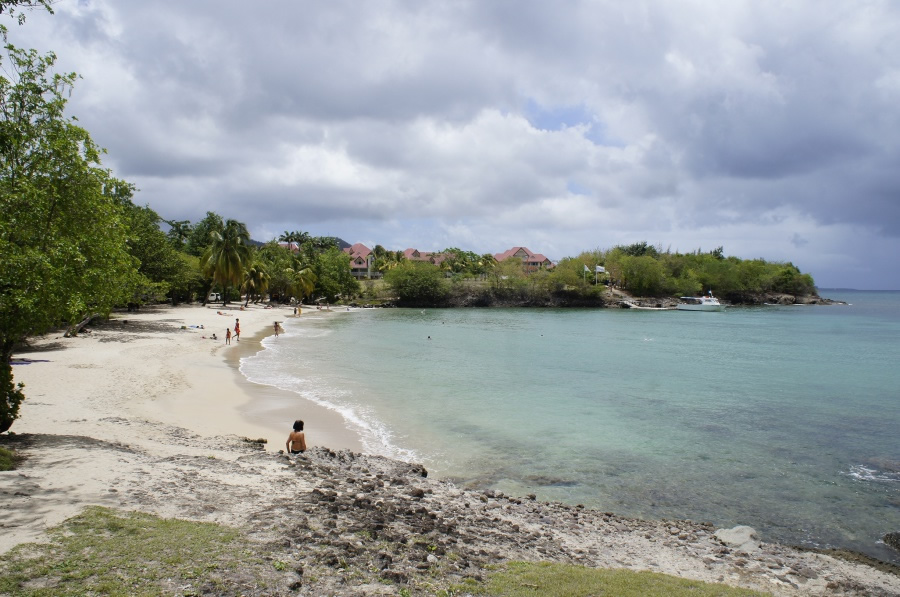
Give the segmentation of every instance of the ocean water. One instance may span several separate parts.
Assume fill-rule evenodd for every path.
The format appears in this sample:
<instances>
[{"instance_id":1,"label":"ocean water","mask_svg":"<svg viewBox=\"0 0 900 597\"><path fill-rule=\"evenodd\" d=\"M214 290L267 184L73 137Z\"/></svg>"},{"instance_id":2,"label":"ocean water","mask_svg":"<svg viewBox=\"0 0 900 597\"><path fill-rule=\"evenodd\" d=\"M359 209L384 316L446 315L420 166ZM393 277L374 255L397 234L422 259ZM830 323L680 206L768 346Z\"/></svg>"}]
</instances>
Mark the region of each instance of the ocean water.
<instances>
[{"instance_id":1,"label":"ocean water","mask_svg":"<svg viewBox=\"0 0 900 597\"><path fill-rule=\"evenodd\" d=\"M720 313L600 309L365 309L330 313L311 312L286 322L283 336L264 340L262 352L242 360L241 371L251 381L280 387L341 412L350 427L360 432L366 451L425 463L432 476L451 478L460 485L589 506L628 516L701 520L728 527L743 523L757 528L764 540L816 547L841 547L900 564L900 555L879 540L887 532L900 530L900 292L825 291L821 294L850 305L734 307Z\"/></svg>"}]
</instances>

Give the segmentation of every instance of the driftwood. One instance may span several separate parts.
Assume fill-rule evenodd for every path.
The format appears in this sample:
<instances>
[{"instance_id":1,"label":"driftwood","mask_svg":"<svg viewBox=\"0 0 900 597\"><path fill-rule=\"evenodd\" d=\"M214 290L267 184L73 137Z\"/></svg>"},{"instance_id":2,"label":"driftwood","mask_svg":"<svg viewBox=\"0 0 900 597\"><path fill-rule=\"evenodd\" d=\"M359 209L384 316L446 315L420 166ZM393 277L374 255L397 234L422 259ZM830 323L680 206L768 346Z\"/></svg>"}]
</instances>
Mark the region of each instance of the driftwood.
<instances>
[{"instance_id":1,"label":"driftwood","mask_svg":"<svg viewBox=\"0 0 900 597\"><path fill-rule=\"evenodd\" d=\"M68 338L69 337L75 336L80 332L82 328L95 318L101 315L98 313L94 313L89 315L85 318L79 323L70 327L65 333L64 337Z\"/></svg>"}]
</instances>

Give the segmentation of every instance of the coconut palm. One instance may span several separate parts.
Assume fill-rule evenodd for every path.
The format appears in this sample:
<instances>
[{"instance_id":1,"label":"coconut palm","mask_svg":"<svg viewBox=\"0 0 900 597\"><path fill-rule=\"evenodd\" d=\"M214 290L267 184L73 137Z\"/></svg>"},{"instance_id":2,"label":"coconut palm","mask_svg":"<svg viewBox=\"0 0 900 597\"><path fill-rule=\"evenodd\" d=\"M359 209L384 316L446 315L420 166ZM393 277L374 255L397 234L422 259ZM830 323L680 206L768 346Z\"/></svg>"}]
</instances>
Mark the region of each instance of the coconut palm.
<instances>
[{"instance_id":1,"label":"coconut palm","mask_svg":"<svg viewBox=\"0 0 900 597\"><path fill-rule=\"evenodd\" d=\"M211 244L201 258L201 266L205 275L212 277L214 282L222 286L223 290L223 306L227 304L228 288L233 287L238 287L242 284L245 266L251 261L251 250L249 244L250 237L246 227L243 223L228 219L221 230L211 230L210 235Z\"/></svg>"},{"instance_id":2,"label":"coconut palm","mask_svg":"<svg viewBox=\"0 0 900 597\"><path fill-rule=\"evenodd\" d=\"M482 275L482 276L486 276L497 265L497 261L495 257L490 253L486 253L481 256L478 262L478 266Z\"/></svg>"},{"instance_id":3,"label":"coconut palm","mask_svg":"<svg viewBox=\"0 0 900 597\"><path fill-rule=\"evenodd\" d=\"M289 248L292 252L295 248L298 249L302 245L310 240L310 236L309 233L300 231L286 231L278 237L278 241L289 243Z\"/></svg>"},{"instance_id":4,"label":"coconut palm","mask_svg":"<svg viewBox=\"0 0 900 597\"><path fill-rule=\"evenodd\" d=\"M285 269L285 273L290 281L290 288L299 303L314 290L317 277L310 267L303 267L298 261L294 267Z\"/></svg>"},{"instance_id":5,"label":"coconut palm","mask_svg":"<svg viewBox=\"0 0 900 597\"><path fill-rule=\"evenodd\" d=\"M242 287L242 291L246 293L246 299L245 306L247 306L252 296L258 299L264 295L268 288L270 279L265 267L262 263L254 263L245 271L244 280Z\"/></svg>"}]
</instances>

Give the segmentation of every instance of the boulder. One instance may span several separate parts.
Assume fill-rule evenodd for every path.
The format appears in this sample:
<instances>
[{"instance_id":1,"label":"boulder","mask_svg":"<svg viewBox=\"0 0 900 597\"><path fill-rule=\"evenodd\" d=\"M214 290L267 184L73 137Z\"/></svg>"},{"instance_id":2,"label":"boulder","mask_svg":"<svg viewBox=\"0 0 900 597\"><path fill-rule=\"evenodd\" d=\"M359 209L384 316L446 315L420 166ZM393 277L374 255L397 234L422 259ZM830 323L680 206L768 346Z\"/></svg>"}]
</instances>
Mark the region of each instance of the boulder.
<instances>
[{"instance_id":1,"label":"boulder","mask_svg":"<svg viewBox=\"0 0 900 597\"><path fill-rule=\"evenodd\" d=\"M754 528L748 526L741 525L728 529L718 529L714 534L721 542L736 550L750 553L759 549L759 538Z\"/></svg>"},{"instance_id":2,"label":"boulder","mask_svg":"<svg viewBox=\"0 0 900 597\"><path fill-rule=\"evenodd\" d=\"M894 549L900 552L900 532L892 532L886 534L883 538L884 543L888 545Z\"/></svg>"}]
</instances>

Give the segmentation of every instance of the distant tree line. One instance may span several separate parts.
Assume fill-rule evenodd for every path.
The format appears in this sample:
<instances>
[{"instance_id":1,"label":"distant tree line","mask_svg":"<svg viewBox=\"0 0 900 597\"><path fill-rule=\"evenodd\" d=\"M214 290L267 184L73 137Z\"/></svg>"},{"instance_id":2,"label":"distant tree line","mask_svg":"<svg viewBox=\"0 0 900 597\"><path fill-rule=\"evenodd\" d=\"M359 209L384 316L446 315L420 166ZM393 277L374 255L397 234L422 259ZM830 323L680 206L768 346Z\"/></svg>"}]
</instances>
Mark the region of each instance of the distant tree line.
<instances>
[{"instance_id":1,"label":"distant tree line","mask_svg":"<svg viewBox=\"0 0 900 597\"><path fill-rule=\"evenodd\" d=\"M450 304L518 304L523 305L568 304L587 305L600 303L604 291L615 288L640 297L691 296L712 291L717 295L736 301L742 301L751 296L767 293L806 295L816 294L814 280L791 263L771 262L761 259L744 260L725 256L723 246L706 253L699 249L690 253L664 251L645 242L583 252L577 256L564 258L552 268L529 271L519 259L511 258L498 263L491 256L480 256L457 249L446 249L442 253L449 256L437 266L419 262L400 262L385 273L384 277L401 304L415 306Z\"/></svg>"}]
</instances>

